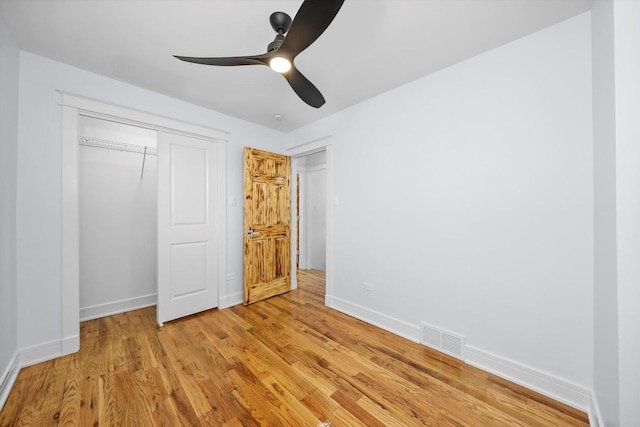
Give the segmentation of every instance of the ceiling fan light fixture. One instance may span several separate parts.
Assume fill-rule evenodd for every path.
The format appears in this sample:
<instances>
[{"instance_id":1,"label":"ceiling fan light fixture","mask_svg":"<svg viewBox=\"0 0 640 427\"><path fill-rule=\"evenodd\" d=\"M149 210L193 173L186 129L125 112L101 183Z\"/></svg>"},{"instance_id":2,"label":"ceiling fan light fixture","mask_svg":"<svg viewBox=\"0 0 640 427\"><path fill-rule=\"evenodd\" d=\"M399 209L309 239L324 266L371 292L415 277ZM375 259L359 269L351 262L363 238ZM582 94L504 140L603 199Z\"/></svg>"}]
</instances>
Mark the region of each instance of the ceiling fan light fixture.
<instances>
[{"instance_id":1,"label":"ceiling fan light fixture","mask_svg":"<svg viewBox=\"0 0 640 427\"><path fill-rule=\"evenodd\" d=\"M266 53L256 55L229 57L196 57L174 56L180 60L200 64L218 66L267 65L283 76L300 99L313 108L319 108L326 103L320 91L294 66L295 57L315 42L331 24L345 0L304 0L293 21L285 12L276 12L271 15L270 20L272 27L277 33L274 40L267 47Z\"/></svg>"},{"instance_id":2,"label":"ceiling fan light fixture","mask_svg":"<svg viewBox=\"0 0 640 427\"><path fill-rule=\"evenodd\" d=\"M281 73L285 73L291 69L291 63L287 58L281 57L275 56L277 57L272 58L269 63L270 67L275 71Z\"/></svg>"}]
</instances>

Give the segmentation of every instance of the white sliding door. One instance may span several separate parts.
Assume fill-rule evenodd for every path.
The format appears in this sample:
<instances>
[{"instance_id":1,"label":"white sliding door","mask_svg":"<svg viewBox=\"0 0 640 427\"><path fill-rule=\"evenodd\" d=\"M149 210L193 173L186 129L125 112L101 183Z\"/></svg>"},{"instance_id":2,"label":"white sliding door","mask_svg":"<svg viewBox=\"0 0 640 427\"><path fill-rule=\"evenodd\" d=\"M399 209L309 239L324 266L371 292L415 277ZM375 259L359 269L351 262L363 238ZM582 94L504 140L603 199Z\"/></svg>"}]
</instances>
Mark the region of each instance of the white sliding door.
<instances>
[{"instance_id":1,"label":"white sliding door","mask_svg":"<svg viewBox=\"0 0 640 427\"><path fill-rule=\"evenodd\" d=\"M158 131L158 291L157 319L160 326L164 322L213 308L218 306L218 289L224 269L220 264L226 258L218 253L224 251L219 242L224 242L224 226L221 210L225 209L224 195L219 174L219 162L224 160L224 145L212 140L207 140Z\"/></svg>"}]
</instances>

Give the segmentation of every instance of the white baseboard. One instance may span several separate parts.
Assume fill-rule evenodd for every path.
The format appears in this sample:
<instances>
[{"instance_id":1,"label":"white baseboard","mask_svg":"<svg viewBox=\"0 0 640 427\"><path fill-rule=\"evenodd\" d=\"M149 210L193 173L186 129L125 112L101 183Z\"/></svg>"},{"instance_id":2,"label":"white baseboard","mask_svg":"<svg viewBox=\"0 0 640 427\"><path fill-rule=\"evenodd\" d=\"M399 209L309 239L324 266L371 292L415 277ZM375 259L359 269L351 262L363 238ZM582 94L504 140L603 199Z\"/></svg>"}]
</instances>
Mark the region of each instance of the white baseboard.
<instances>
[{"instance_id":1,"label":"white baseboard","mask_svg":"<svg viewBox=\"0 0 640 427\"><path fill-rule=\"evenodd\" d=\"M420 334L420 329L419 327L358 305L336 297L333 296L329 297L325 297L325 301L330 300L331 305L327 304L330 307L350 316L358 319L378 327L394 334L415 342L419 342Z\"/></svg>"},{"instance_id":2,"label":"white baseboard","mask_svg":"<svg viewBox=\"0 0 640 427\"><path fill-rule=\"evenodd\" d=\"M108 316L124 312L156 305L157 301L156 293L142 296L93 306L80 308L80 321L85 321Z\"/></svg>"},{"instance_id":3,"label":"white baseboard","mask_svg":"<svg viewBox=\"0 0 640 427\"><path fill-rule=\"evenodd\" d=\"M222 309L237 305L242 304L244 300L244 296L242 292L233 294L222 297L220 297L219 302L219 308Z\"/></svg>"},{"instance_id":4,"label":"white baseboard","mask_svg":"<svg viewBox=\"0 0 640 427\"><path fill-rule=\"evenodd\" d=\"M325 295L325 306L329 307L330 308L335 308L333 304L333 301L334 297L327 292Z\"/></svg>"},{"instance_id":5,"label":"white baseboard","mask_svg":"<svg viewBox=\"0 0 640 427\"><path fill-rule=\"evenodd\" d=\"M504 358L467 345L465 362L532 390L585 412L589 411L591 391L568 381Z\"/></svg>"},{"instance_id":6,"label":"white baseboard","mask_svg":"<svg viewBox=\"0 0 640 427\"><path fill-rule=\"evenodd\" d=\"M0 410L2 410L11 390L19 372L19 357L17 351L11 359L7 367L4 371L0 377Z\"/></svg>"},{"instance_id":7,"label":"white baseboard","mask_svg":"<svg viewBox=\"0 0 640 427\"><path fill-rule=\"evenodd\" d=\"M62 350L63 345L62 340L57 340L23 349L19 349L19 365L21 368L59 357L63 355Z\"/></svg>"},{"instance_id":8,"label":"white baseboard","mask_svg":"<svg viewBox=\"0 0 640 427\"><path fill-rule=\"evenodd\" d=\"M588 411L589 421L589 425L592 427L605 427L604 419L603 419L595 393L592 392L591 395L589 413Z\"/></svg>"},{"instance_id":9,"label":"white baseboard","mask_svg":"<svg viewBox=\"0 0 640 427\"><path fill-rule=\"evenodd\" d=\"M0 411L2 408L7 398L21 368L63 356L78 351L79 347L79 336L75 335L61 340L57 340L42 344L18 350L7 368L0 378Z\"/></svg>"},{"instance_id":10,"label":"white baseboard","mask_svg":"<svg viewBox=\"0 0 640 427\"><path fill-rule=\"evenodd\" d=\"M63 338L61 344L62 356L74 353L79 351L80 345L80 339L79 335L74 335L72 336Z\"/></svg>"},{"instance_id":11,"label":"white baseboard","mask_svg":"<svg viewBox=\"0 0 640 427\"><path fill-rule=\"evenodd\" d=\"M585 412L590 413L591 397L591 391L585 388L548 374L470 346L465 346L465 362L486 371L540 393L546 396ZM408 323L333 296L325 295L325 302L327 306L348 315L415 342L420 342L420 326Z\"/></svg>"}]
</instances>

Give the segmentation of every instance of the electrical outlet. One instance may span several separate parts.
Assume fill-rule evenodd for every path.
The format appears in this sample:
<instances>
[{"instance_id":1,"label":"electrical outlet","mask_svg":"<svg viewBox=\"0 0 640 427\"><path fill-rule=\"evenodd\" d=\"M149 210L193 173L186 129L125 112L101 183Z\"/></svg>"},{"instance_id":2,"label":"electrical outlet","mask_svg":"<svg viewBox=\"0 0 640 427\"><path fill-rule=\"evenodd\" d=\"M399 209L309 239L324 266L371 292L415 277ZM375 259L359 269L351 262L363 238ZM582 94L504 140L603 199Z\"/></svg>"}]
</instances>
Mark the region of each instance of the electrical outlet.
<instances>
[{"instance_id":1,"label":"electrical outlet","mask_svg":"<svg viewBox=\"0 0 640 427\"><path fill-rule=\"evenodd\" d=\"M369 292L373 290L372 288L372 284L368 282L363 282L362 288L366 291L370 291Z\"/></svg>"},{"instance_id":2,"label":"electrical outlet","mask_svg":"<svg viewBox=\"0 0 640 427\"><path fill-rule=\"evenodd\" d=\"M228 273L227 276L227 280L234 280L236 277L235 273Z\"/></svg>"}]
</instances>

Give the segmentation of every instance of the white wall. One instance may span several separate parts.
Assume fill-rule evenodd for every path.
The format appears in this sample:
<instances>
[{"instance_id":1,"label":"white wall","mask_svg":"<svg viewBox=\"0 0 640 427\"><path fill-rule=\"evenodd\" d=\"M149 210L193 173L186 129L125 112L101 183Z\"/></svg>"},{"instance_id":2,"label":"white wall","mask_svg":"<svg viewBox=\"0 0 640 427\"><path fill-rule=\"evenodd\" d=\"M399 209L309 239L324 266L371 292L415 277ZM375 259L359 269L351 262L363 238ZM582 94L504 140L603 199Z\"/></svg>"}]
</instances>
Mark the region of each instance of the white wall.
<instances>
[{"instance_id":1,"label":"white wall","mask_svg":"<svg viewBox=\"0 0 640 427\"><path fill-rule=\"evenodd\" d=\"M335 244L334 301L395 325L408 325L407 330L416 330L421 321L466 336L468 347L578 386L584 392L592 384L593 220L590 17L587 13L473 58L365 102L287 135L288 147L332 135L335 152L334 194L340 202L335 208ZM373 284L371 293L362 290L364 280Z\"/></svg>"},{"instance_id":2,"label":"white wall","mask_svg":"<svg viewBox=\"0 0 640 427\"><path fill-rule=\"evenodd\" d=\"M607 426L640 426L640 408L637 403L640 389L640 319L637 308L640 297L640 209L640 125L638 121L640 114L640 52L637 41L640 37L640 3L632 1L609 1L599 0L594 2L592 14L593 28L594 157L595 267L594 308L594 389L595 401L602 422Z\"/></svg>"},{"instance_id":3,"label":"white wall","mask_svg":"<svg viewBox=\"0 0 640 427\"><path fill-rule=\"evenodd\" d=\"M640 1L614 1L615 45L616 151L617 215L618 237L617 245L618 263L618 322L619 352L620 426L640 426L640 363L640 317L638 309L640 302L640 93Z\"/></svg>"},{"instance_id":4,"label":"white wall","mask_svg":"<svg viewBox=\"0 0 640 427\"><path fill-rule=\"evenodd\" d=\"M16 238L17 171L18 119L19 52L4 23L0 18L0 385L7 379L6 388L0 388L0 409L8 393L12 375L10 371L16 367L18 318L16 309L17 297Z\"/></svg>"},{"instance_id":5,"label":"white wall","mask_svg":"<svg viewBox=\"0 0 640 427\"><path fill-rule=\"evenodd\" d=\"M144 158L144 173L142 173L143 154L80 146L79 153L80 254L80 301L81 319L102 316L156 302L157 244L157 155L149 155ZM98 119L81 118L80 135L143 146L148 138L154 147L157 132L141 129L150 135L141 141L134 132L128 132L131 126L120 125L118 129L111 129L115 124Z\"/></svg>"},{"instance_id":6,"label":"white wall","mask_svg":"<svg viewBox=\"0 0 640 427\"><path fill-rule=\"evenodd\" d=\"M306 234L308 268L326 271L326 167L308 167L306 174L306 200L307 204L306 209L307 220L305 224Z\"/></svg>"},{"instance_id":7,"label":"white wall","mask_svg":"<svg viewBox=\"0 0 640 427\"><path fill-rule=\"evenodd\" d=\"M617 269L616 181L615 79L614 50L613 2L598 0L593 2L592 17L593 76L593 132L594 154L594 382L594 393L605 424L612 427L619 425L618 324Z\"/></svg>"},{"instance_id":8,"label":"white wall","mask_svg":"<svg viewBox=\"0 0 640 427\"><path fill-rule=\"evenodd\" d=\"M236 206L229 206L227 212L227 272L236 274L236 279L228 282L226 289L221 289L229 298L241 301L242 283L242 257L243 253L242 214L243 169L242 147L246 145L276 151L282 138L281 133L196 106L53 61L25 52L20 52L20 61L17 232L18 316L18 347L28 351L50 355L61 338L60 305L61 291L61 140L62 128L59 90L65 91L136 109L230 132L227 147L227 196L237 200Z\"/></svg>"}]
</instances>

